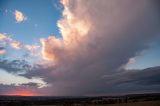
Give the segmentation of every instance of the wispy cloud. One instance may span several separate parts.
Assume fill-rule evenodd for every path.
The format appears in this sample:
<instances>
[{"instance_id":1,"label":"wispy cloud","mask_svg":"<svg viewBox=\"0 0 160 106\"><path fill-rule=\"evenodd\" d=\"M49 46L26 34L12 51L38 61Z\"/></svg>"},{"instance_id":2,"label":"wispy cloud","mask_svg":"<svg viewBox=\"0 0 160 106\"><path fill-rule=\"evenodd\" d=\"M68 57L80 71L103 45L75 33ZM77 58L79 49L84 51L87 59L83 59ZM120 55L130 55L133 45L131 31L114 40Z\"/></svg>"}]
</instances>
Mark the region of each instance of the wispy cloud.
<instances>
[{"instance_id":1,"label":"wispy cloud","mask_svg":"<svg viewBox=\"0 0 160 106\"><path fill-rule=\"evenodd\" d=\"M11 47L15 49L21 49L23 46L20 42L16 41L12 41L10 44Z\"/></svg>"},{"instance_id":2,"label":"wispy cloud","mask_svg":"<svg viewBox=\"0 0 160 106\"><path fill-rule=\"evenodd\" d=\"M38 45L31 44L33 45L26 44L28 45L24 45L24 47L23 48L27 50L32 56L37 56L39 54L41 54L37 52L41 51L38 49L40 49L40 46ZM38 50L39 50L39 51L38 51Z\"/></svg>"},{"instance_id":3,"label":"wispy cloud","mask_svg":"<svg viewBox=\"0 0 160 106\"><path fill-rule=\"evenodd\" d=\"M36 55L41 53L37 53L40 51L40 45L30 44L23 44L22 42L15 40L10 36L9 35L0 33L0 45L3 46L5 46L3 48L6 46L8 46L16 50L25 49L27 52L33 56ZM1 54L5 54L6 52L6 50L4 49L2 50L1 48Z\"/></svg>"},{"instance_id":4,"label":"wispy cloud","mask_svg":"<svg viewBox=\"0 0 160 106\"><path fill-rule=\"evenodd\" d=\"M0 41L9 40L11 40L11 38L5 34L0 33Z\"/></svg>"},{"instance_id":5,"label":"wispy cloud","mask_svg":"<svg viewBox=\"0 0 160 106\"><path fill-rule=\"evenodd\" d=\"M27 20L27 18L21 11L15 10L14 14L15 16L16 22L18 22L19 23Z\"/></svg>"},{"instance_id":6,"label":"wispy cloud","mask_svg":"<svg viewBox=\"0 0 160 106\"><path fill-rule=\"evenodd\" d=\"M40 47L37 45L25 45L25 48L31 52L33 52L38 48Z\"/></svg>"}]
</instances>

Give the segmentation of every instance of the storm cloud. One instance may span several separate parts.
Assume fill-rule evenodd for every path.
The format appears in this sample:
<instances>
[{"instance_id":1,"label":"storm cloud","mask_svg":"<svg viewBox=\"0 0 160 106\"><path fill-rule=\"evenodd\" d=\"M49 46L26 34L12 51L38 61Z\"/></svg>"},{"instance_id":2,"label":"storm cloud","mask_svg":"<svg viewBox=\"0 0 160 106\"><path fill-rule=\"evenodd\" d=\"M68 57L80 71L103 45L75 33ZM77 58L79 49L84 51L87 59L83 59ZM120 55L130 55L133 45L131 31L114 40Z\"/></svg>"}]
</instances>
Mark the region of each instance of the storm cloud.
<instances>
[{"instance_id":1,"label":"storm cloud","mask_svg":"<svg viewBox=\"0 0 160 106\"><path fill-rule=\"evenodd\" d=\"M120 1L112 0L101 0L103 1L96 0L92 1L74 0L62 0L62 4L64 5L63 17L58 23L63 39L59 39L54 37L50 37L46 39L41 40L43 48L42 51L42 55L46 58L51 60L54 67L53 71L50 73L53 75L52 85L53 83L53 91L57 93L57 95L79 95L92 94L96 91L101 94L106 92L109 86L105 83L111 80L106 80L102 78L104 75L111 76L121 73L123 73L122 68L125 72L125 70L123 66L127 64L130 58L132 58L139 54L143 50L149 48L149 44L156 39L159 35L159 30L160 26L159 15L158 11L159 9L155 1L144 0L138 1L140 0L124 0ZM52 79L50 77L46 79ZM128 87L128 91L130 90Z\"/></svg>"}]
</instances>

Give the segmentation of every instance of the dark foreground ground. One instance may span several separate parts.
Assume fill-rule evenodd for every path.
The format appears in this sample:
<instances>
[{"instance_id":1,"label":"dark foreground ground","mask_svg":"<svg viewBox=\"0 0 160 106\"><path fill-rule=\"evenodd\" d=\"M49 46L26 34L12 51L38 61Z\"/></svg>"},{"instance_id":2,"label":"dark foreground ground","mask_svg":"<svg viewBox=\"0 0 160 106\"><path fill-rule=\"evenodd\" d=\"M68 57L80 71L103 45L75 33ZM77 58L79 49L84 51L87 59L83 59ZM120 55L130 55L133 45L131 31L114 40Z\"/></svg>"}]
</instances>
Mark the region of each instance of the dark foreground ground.
<instances>
[{"instance_id":1,"label":"dark foreground ground","mask_svg":"<svg viewBox=\"0 0 160 106\"><path fill-rule=\"evenodd\" d=\"M0 106L160 106L160 93L156 93L152 94L136 94L132 95L116 96L108 96L90 97L43 97L38 96L32 97L14 96L0 96Z\"/></svg>"}]
</instances>

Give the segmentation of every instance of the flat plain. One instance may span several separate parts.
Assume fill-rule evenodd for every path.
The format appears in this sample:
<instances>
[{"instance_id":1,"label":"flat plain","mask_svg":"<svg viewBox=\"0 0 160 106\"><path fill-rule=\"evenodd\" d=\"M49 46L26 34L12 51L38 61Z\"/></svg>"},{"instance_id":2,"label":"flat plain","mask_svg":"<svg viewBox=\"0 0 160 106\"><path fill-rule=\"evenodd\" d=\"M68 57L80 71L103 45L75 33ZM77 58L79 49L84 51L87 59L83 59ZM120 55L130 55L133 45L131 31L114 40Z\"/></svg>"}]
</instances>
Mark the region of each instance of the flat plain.
<instances>
[{"instance_id":1,"label":"flat plain","mask_svg":"<svg viewBox=\"0 0 160 106\"><path fill-rule=\"evenodd\" d=\"M42 97L44 96L40 97L41 96L33 97L15 96L0 96L0 106L160 106L160 93L155 93L153 94L135 94L119 96L107 96L89 97Z\"/></svg>"}]
</instances>

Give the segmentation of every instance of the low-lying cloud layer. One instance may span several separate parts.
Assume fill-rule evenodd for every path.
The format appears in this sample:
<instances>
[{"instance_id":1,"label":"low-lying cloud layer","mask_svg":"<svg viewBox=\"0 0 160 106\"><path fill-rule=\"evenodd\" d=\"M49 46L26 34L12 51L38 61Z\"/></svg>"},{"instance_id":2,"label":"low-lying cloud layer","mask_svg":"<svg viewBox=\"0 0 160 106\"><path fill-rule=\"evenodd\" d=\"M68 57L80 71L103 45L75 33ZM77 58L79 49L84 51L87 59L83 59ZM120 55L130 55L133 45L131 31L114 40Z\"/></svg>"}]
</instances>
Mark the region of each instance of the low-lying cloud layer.
<instances>
[{"instance_id":1,"label":"low-lying cloud layer","mask_svg":"<svg viewBox=\"0 0 160 106\"><path fill-rule=\"evenodd\" d=\"M51 86L47 88L37 90L37 92L47 95L93 95L116 94L126 93L147 92L159 92L160 86L160 80L158 77L160 74L160 68L158 67L149 69L139 70L128 70L124 69L124 65L128 64L129 60L139 54L143 50L148 48L150 43L159 36L160 21L159 6L159 2L156 0L122 0L120 1L114 0L61 0L64 7L63 18L59 20L57 24L61 32L62 38L57 38L53 36L46 38L41 39L40 41L42 45L42 50L41 52L42 56L47 62L36 67L32 68L27 72L21 75L28 78L32 77L37 76L44 78L44 81L48 82Z\"/></svg>"}]
</instances>

